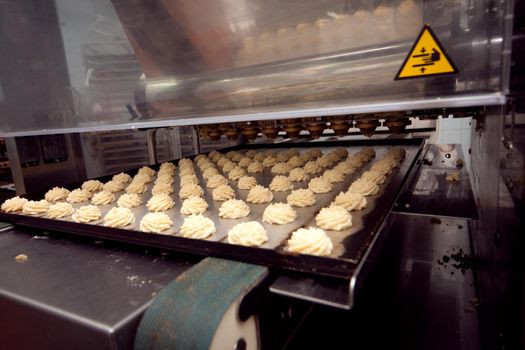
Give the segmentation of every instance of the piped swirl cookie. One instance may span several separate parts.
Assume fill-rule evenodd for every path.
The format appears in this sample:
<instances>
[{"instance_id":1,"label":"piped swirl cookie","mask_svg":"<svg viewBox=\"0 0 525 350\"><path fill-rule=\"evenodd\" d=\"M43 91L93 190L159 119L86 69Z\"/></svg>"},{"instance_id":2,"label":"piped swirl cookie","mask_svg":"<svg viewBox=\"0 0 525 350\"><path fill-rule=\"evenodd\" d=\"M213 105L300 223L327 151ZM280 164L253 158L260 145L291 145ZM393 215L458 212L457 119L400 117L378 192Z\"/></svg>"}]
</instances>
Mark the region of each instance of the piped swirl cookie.
<instances>
[{"instance_id":1,"label":"piped swirl cookie","mask_svg":"<svg viewBox=\"0 0 525 350\"><path fill-rule=\"evenodd\" d=\"M273 195L271 191L267 188L260 185L255 185L257 186L252 187L249 192L247 198L247 202L257 204L266 203L270 202L273 198Z\"/></svg>"},{"instance_id":2,"label":"piped swirl cookie","mask_svg":"<svg viewBox=\"0 0 525 350\"><path fill-rule=\"evenodd\" d=\"M348 211L344 207L340 206L333 205L326 208L322 208L315 218L317 225L321 228L327 230L331 230L340 231L351 227L352 223L352 218Z\"/></svg>"},{"instance_id":3,"label":"piped swirl cookie","mask_svg":"<svg viewBox=\"0 0 525 350\"><path fill-rule=\"evenodd\" d=\"M291 223L295 221L297 217L297 213L289 204L283 203L274 203L267 206L263 213L263 219L266 223L273 224L277 224L281 225Z\"/></svg>"},{"instance_id":4,"label":"piped swirl cookie","mask_svg":"<svg viewBox=\"0 0 525 350\"><path fill-rule=\"evenodd\" d=\"M236 225L228 231L228 242L234 244L246 246L260 246L268 240L268 236L266 231L260 223L256 221L250 221L246 222L240 223Z\"/></svg>"},{"instance_id":5,"label":"piped swirl cookie","mask_svg":"<svg viewBox=\"0 0 525 350\"><path fill-rule=\"evenodd\" d=\"M321 256L327 256L331 254L333 247L333 245L330 239L323 230L319 228L310 227L308 228L300 228L292 233L291 237L287 243L287 247L288 251L296 253L307 254Z\"/></svg>"}]
</instances>

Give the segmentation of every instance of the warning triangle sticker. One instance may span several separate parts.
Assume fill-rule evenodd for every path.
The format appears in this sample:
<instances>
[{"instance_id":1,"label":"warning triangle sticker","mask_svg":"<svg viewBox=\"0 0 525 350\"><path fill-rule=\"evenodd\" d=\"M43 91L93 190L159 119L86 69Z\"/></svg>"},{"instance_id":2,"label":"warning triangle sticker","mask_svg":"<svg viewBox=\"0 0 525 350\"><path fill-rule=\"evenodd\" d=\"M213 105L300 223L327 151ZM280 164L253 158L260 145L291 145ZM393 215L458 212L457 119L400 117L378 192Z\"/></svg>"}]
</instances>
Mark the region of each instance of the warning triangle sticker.
<instances>
[{"instance_id":1,"label":"warning triangle sticker","mask_svg":"<svg viewBox=\"0 0 525 350\"><path fill-rule=\"evenodd\" d=\"M459 72L452 60L448 55L429 25L424 25L422 30L408 55L405 59L395 79L396 80L431 76L449 74L457 74Z\"/></svg>"}]
</instances>

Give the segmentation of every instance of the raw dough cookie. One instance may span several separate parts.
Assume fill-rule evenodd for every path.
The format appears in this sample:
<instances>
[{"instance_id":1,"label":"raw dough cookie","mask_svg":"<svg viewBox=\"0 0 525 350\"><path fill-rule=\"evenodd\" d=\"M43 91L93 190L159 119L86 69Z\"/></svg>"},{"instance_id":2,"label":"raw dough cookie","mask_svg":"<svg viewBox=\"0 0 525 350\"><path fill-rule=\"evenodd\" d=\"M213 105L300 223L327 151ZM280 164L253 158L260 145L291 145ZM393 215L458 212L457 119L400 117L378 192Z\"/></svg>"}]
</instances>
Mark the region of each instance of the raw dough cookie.
<instances>
[{"instance_id":1,"label":"raw dough cookie","mask_svg":"<svg viewBox=\"0 0 525 350\"><path fill-rule=\"evenodd\" d=\"M78 223L86 223L91 222L97 220L101 218L101 212L99 208L97 206L93 205L86 205L88 206L83 206L77 209L72 216L73 221L77 222Z\"/></svg>"},{"instance_id":2,"label":"raw dough cookie","mask_svg":"<svg viewBox=\"0 0 525 350\"><path fill-rule=\"evenodd\" d=\"M252 149L253 150L249 150L245 153L246 157L248 157L253 158L257 153L256 151Z\"/></svg>"},{"instance_id":3,"label":"raw dough cookie","mask_svg":"<svg viewBox=\"0 0 525 350\"><path fill-rule=\"evenodd\" d=\"M137 174L146 174L150 176L151 178L154 174L155 176L155 171L152 169L146 166L142 166L138 171Z\"/></svg>"},{"instance_id":4,"label":"raw dough cookie","mask_svg":"<svg viewBox=\"0 0 525 350\"><path fill-rule=\"evenodd\" d=\"M213 190L212 195L214 200L217 201L224 201L235 198L235 192L233 188L232 188L228 185L221 185L214 189Z\"/></svg>"},{"instance_id":5,"label":"raw dough cookie","mask_svg":"<svg viewBox=\"0 0 525 350\"><path fill-rule=\"evenodd\" d=\"M162 184L168 185L172 185L174 181L173 176L169 175L164 175L160 174L155 181L155 185Z\"/></svg>"},{"instance_id":6,"label":"raw dough cookie","mask_svg":"<svg viewBox=\"0 0 525 350\"><path fill-rule=\"evenodd\" d=\"M327 168L331 166L336 160L332 159L334 158L328 155L324 155L322 156L316 160L317 165L321 168Z\"/></svg>"},{"instance_id":7,"label":"raw dough cookie","mask_svg":"<svg viewBox=\"0 0 525 350\"><path fill-rule=\"evenodd\" d=\"M216 188L221 185L225 185L228 184L228 180L223 176L219 174L213 176L208 180L207 185L208 188L212 188L212 189Z\"/></svg>"},{"instance_id":8,"label":"raw dough cookie","mask_svg":"<svg viewBox=\"0 0 525 350\"><path fill-rule=\"evenodd\" d=\"M333 184L334 183L343 182L345 178L345 175L341 173L334 169L329 169L324 172L322 176L324 179Z\"/></svg>"},{"instance_id":9,"label":"raw dough cookie","mask_svg":"<svg viewBox=\"0 0 525 350\"><path fill-rule=\"evenodd\" d=\"M279 175L278 175L274 177L269 186L270 190L275 191L286 191L291 190L293 189L293 185L289 178L285 176Z\"/></svg>"},{"instance_id":10,"label":"raw dough cookie","mask_svg":"<svg viewBox=\"0 0 525 350\"><path fill-rule=\"evenodd\" d=\"M242 158L242 154L240 152L232 150L233 151L229 151L226 153L226 157L233 160L236 157L241 156Z\"/></svg>"},{"instance_id":11,"label":"raw dough cookie","mask_svg":"<svg viewBox=\"0 0 525 350\"><path fill-rule=\"evenodd\" d=\"M49 208L47 212L47 217L50 218L55 219L60 218L71 215L73 214L75 210L71 204L63 202L60 203L52 204Z\"/></svg>"},{"instance_id":12,"label":"raw dough cookie","mask_svg":"<svg viewBox=\"0 0 525 350\"><path fill-rule=\"evenodd\" d=\"M225 157L219 152L214 150L209 153L208 158L215 162L217 162L220 158Z\"/></svg>"},{"instance_id":13,"label":"raw dough cookie","mask_svg":"<svg viewBox=\"0 0 525 350\"><path fill-rule=\"evenodd\" d=\"M399 166L399 162L396 160L392 158L384 158L376 162L372 165L371 170L374 170L374 168L387 169L391 170Z\"/></svg>"},{"instance_id":14,"label":"raw dough cookie","mask_svg":"<svg viewBox=\"0 0 525 350\"><path fill-rule=\"evenodd\" d=\"M57 201L66 199L70 191L62 187L55 187L45 193L45 199L50 202L55 202Z\"/></svg>"},{"instance_id":15,"label":"raw dough cookie","mask_svg":"<svg viewBox=\"0 0 525 350\"><path fill-rule=\"evenodd\" d=\"M272 193L269 189L260 185L255 185L257 186L252 187L249 192L247 198L247 202L252 203L260 204L261 203L266 203L270 202L273 198L273 194Z\"/></svg>"},{"instance_id":16,"label":"raw dough cookie","mask_svg":"<svg viewBox=\"0 0 525 350\"><path fill-rule=\"evenodd\" d=\"M211 178L213 176L219 174L218 170L215 168L209 168L204 171L203 171L202 175L205 180L207 180Z\"/></svg>"},{"instance_id":17,"label":"raw dough cookie","mask_svg":"<svg viewBox=\"0 0 525 350\"><path fill-rule=\"evenodd\" d=\"M284 174L289 173L290 169L291 171L291 166L288 164L284 162L278 162L280 163L276 163L271 169L271 172L275 174Z\"/></svg>"},{"instance_id":18,"label":"raw dough cookie","mask_svg":"<svg viewBox=\"0 0 525 350\"><path fill-rule=\"evenodd\" d=\"M347 175L352 174L356 171L356 167L355 167L346 160L345 160L336 165L333 169L344 175Z\"/></svg>"},{"instance_id":19,"label":"raw dough cookie","mask_svg":"<svg viewBox=\"0 0 525 350\"><path fill-rule=\"evenodd\" d=\"M187 184L199 184L199 180L195 174L188 174L180 177L180 182L181 186Z\"/></svg>"},{"instance_id":20,"label":"raw dough cookie","mask_svg":"<svg viewBox=\"0 0 525 350\"><path fill-rule=\"evenodd\" d=\"M185 199L190 197L193 196L203 196L204 192L202 188L198 185L193 183L186 183L186 184L182 186L179 192L179 196L181 199Z\"/></svg>"},{"instance_id":21,"label":"raw dough cookie","mask_svg":"<svg viewBox=\"0 0 525 350\"><path fill-rule=\"evenodd\" d=\"M2 211L8 213L13 212L17 212L22 210L25 203L29 202L28 201L27 199L17 196L12 198L8 199L2 203L1 208Z\"/></svg>"},{"instance_id":22,"label":"raw dough cookie","mask_svg":"<svg viewBox=\"0 0 525 350\"><path fill-rule=\"evenodd\" d=\"M317 158L323 155L322 151L319 148L314 148L307 151L313 158Z\"/></svg>"},{"instance_id":23,"label":"raw dough cookie","mask_svg":"<svg viewBox=\"0 0 525 350\"><path fill-rule=\"evenodd\" d=\"M254 161L248 165L247 170L248 172L253 173L260 173L263 171L264 167L262 163L258 161Z\"/></svg>"},{"instance_id":24,"label":"raw dough cookie","mask_svg":"<svg viewBox=\"0 0 525 350\"><path fill-rule=\"evenodd\" d=\"M142 199L140 195L135 193L128 193L121 195L118 200L117 203L119 207L132 208L139 206L142 204Z\"/></svg>"},{"instance_id":25,"label":"raw dough cookie","mask_svg":"<svg viewBox=\"0 0 525 350\"><path fill-rule=\"evenodd\" d=\"M389 149L387 153L385 154L385 158L391 158L399 162L404 159L405 155L406 155L406 151L404 148L400 147L394 147L390 149Z\"/></svg>"},{"instance_id":26,"label":"raw dough cookie","mask_svg":"<svg viewBox=\"0 0 525 350\"><path fill-rule=\"evenodd\" d=\"M115 197L112 192L106 191L101 191L94 194L91 200L91 203L95 205L106 205L111 203L115 201Z\"/></svg>"},{"instance_id":27,"label":"raw dough cookie","mask_svg":"<svg viewBox=\"0 0 525 350\"><path fill-rule=\"evenodd\" d=\"M345 160L343 162L356 169L361 167L367 162L363 160L353 155L354 156L350 156Z\"/></svg>"},{"instance_id":28,"label":"raw dough cookie","mask_svg":"<svg viewBox=\"0 0 525 350\"><path fill-rule=\"evenodd\" d=\"M367 160L367 162L376 156L374 149L371 147L366 147L357 153L358 156Z\"/></svg>"},{"instance_id":29,"label":"raw dough cookie","mask_svg":"<svg viewBox=\"0 0 525 350\"><path fill-rule=\"evenodd\" d=\"M67 197L66 200L71 203L77 203L81 202L86 201L92 196L92 193L88 191L81 189L76 189L72 191L71 191Z\"/></svg>"},{"instance_id":30,"label":"raw dough cookie","mask_svg":"<svg viewBox=\"0 0 525 350\"><path fill-rule=\"evenodd\" d=\"M199 214L203 214L208 208L208 204L205 199L199 196L192 196L183 201L180 211L181 214L186 215Z\"/></svg>"},{"instance_id":31,"label":"raw dough cookie","mask_svg":"<svg viewBox=\"0 0 525 350\"><path fill-rule=\"evenodd\" d=\"M135 217L131 210L127 208L119 207L114 207L108 212L103 219L104 223L104 226L111 227L121 228L129 225L135 223Z\"/></svg>"},{"instance_id":32,"label":"raw dough cookie","mask_svg":"<svg viewBox=\"0 0 525 350\"><path fill-rule=\"evenodd\" d=\"M300 228L292 233L292 237L287 241L288 251L296 253L307 254L321 256L326 256L330 255L333 248L333 245L330 239L322 229L310 227L308 229Z\"/></svg>"},{"instance_id":33,"label":"raw dough cookie","mask_svg":"<svg viewBox=\"0 0 525 350\"><path fill-rule=\"evenodd\" d=\"M140 222L140 230L146 232L159 233L168 229L173 225L173 223L169 216L164 213L149 213L144 215Z\"/></svg>"},{"instance_id":34,"label":"raw dough cookie","mask_svg":"<svg viewBox=\"0 0 525 350\"><path fill-rule=\"evenodd\" d=\"M312 190L315 193L326 193L331 191L332 189L332 184L322 177L317 177L312 179L311 179L308 185L308 188Z\"/></svg>"},{"instance_id":35,"label":"raw dough cookie","mask_svg":"<svg viewBox=\"0 0 525 350\"><path fill-rule=\"evenodd\" d=\"M241 167L245 168L249 166L252 162L252 159L248 157L242 157L244 158L240 159L238 165Z\"/></svg>"},{"instance_id":36,"label":"raw dough cookie","mask_svg":"<svg viewBox=\"0 0 525 350\"><path fill-rule=\"evenodd\" d=\"M217 165L220 167L222 167L226 164L231 162L228 158L224 157L222 158L221 158L217 161Z\"/></svg>"},{"instance_id":37,"label":"raw dough cookie","mask_svg":"<svg viewBox=\"0 0 525 350\"><path fill-rule=\"evenodd\" d=\"M285 152L281 152L276 155L276 160L279 162L284 162L288 161L289 158L290 160L290 156Z\"/></svg>"},{"instance_id":38,"label":"raw dough cookie","mask_svg":"<svg viewBox=\"0 0 525 350\"><path fill-rule=\"evenodd\" d=\"M231 199L224 202L219 209L219 217L227 219L236 219L248 216L250 212L250 208L243 200L235 199Z\"/></svg>"},{"instance_id":39,"label":"raw dough cookie","mask_svg":"<svg viewBox=\"0 0 525 350\"><path fill-rule=\"evenodd\" d=\"M287 163L289 166L293 168L302 166L304 163L299 156L294 156L288 160Z\"/></svg>"},{"instance_id":40,"label":"raw dough cookie","mask_svg":"<svg viewBox=\"0 0 525 350\"><path fill-rule=\"evenodd\" d=\"M172 184L170 184L159 182L161 183L156 183L153 187L151 191L152 194L155 195L164 193L165 194L169 194L173 193L173 188Z\"/></svg>"},{"instance_id":41,"label":"raw dough cookie","mask_svg":"<svg viewBox=\"0 0 525 350\"><path fill-rule=\"evenodd\" d=\"M248 190L257 185L257 181L256 181L255 177L249 176L244 176L240 178L238 182L238 188L244 190Z\"/></svg>"},{"instance_id":42,"label":"raw dough cookie","mask_svg":"<svg viewBox=\"0 0 525 350\"><path fill-rule=\"evenodd\" d=\"M234 154L232 158L231 156L231 160L235 162L238 162L244 157L242 153L237 152L237 153Z\"/></svg>"},{"instance_id":43,"label":"raw dough cookie","mask_svg":"<svg viewBox=\"0 0 525 350\"><path fill-rule=\"evenodd\" d=\"M349 190L350 191L339 193L336 197L334 201L334 205L342 206L349 211L360 210L364 209L367 205L367 201L365 197L358 192L354 192Z\"/></svg>"},{"instance_id":44,"label":"raw dough cookie","mask_svg":"<svg viewBox=\"0 0 525 350\"><path fill-rule=\"evenodd\" d=\"M146 183L140 180L138 180L134 179L125 189L126 193L132 193L141 194L146 192L147 191L147 187Z\"/></svg>"},{"instance_id":45,"label":"raw dough cookie","mask_svg":"<svg viewBox=\"0 0 525 350\"><path fill-rule=\"evenodd\" d=\"M157 174L157 181L161 178L173 178L175 174L175 170L167 169L167 168L165 169L160 169Z\"/></svg>"},{"instance_id":46,"label":"raw dough cookie","mask_svg":"<svg viewBox=\"0 0 525 350\"><path fill-rule=\"evenodd\" d=\"M170 162L165 162L161 164L159 168L159 173L160 171L161 170L170 170L174 171L176 169L176 165Z\"/></svg>"},{"instance_id":47,"label":"raw dough cookie","mask_svg":"<svg viewBox=\"0 0 525 350\"><path fill-rule=\"evenodd\" d=\"M135 175L132 181L132 182L134 181L146 183L150 183L152 180L152 176L146 173L140 173L136 175Z\"/></svg>"},{"instance_id":48,"label":"raw dough cookie","mask_svg":"<svg viewBox=\"0 0 525 350\"><path fill-rule=\"evenodd\" d=\"M42 214L46 213L50 206L49 202L45 200L42 200L38 201L28 201L23 205L23 209L22 210L24 214L35 215Z\"/></svg>"},{"instance_id":49,"label":"raw dough cookie","mask_svg":"<svg viewBox=\"0 0 525 350\"><path fill-rule=\"evenodd\" d=\"M320 172L321 170L320 166L318 165L316 161L308 161L304 166L304 171L308 174L312 174Z\"/></svg>"},{"instance_id":50,"label":"raw dough cookie","mask_svg":"<svg viewBox=\"0 0 525 350\"><path fill-rule=\"evenodd\" d=\"M350 187L349 190L360 193L364 196L374 195L378 193L379 189L376 183L368 180L366 179L360 178L353 182Z\"/></svg>"},{"instance_id":51,"label":"raw dough cookie","mask_svg":"<svg viewBox=\"0 0 525 350\"><path fill-rule=\"evenodd\" d=\"M210 219L200 214L198 215L192 215L184 219L184 221L180 229L180 233L183 237L187 238L198 239L203 239L208 237L215 233L216 229L213 221Z\"/></svg>"},{"instance_id":52,"label":"raw dough cookie","mask_svg":"<svg viewBox=\"0 0 525 350\"><path fill-rule=\"evenodd\" d=\"M190 159L186 158L182 158L181 160L180 158L178 165L179 163L179 168L193 168L193 161Z\"/></svg>"},{"instance_id":53,"label":"raw dough cookie","mask_svg":"<svg viewBox=\"0 0 525 350\"><path fill-rule=\"evenodd\" d=\"M238 166L234 168L229 172L228 177L231 180L237 180L243 176L246 175L246 171L242 167Z\"/></svg>"},{"instance_id":54,"label":"raw dough cookie","mask_svg":"<svg viewBox=\"0 0 525 350\"><path fill-rule=\"evenodd\" d=\"M263 152L259 152L261 153L258 153L253 157L255 161L263 162L266 157L267 157L265 153Z\"/></svg>"},{"instance_id":55,"label":"raw dough cookie","mask_svg":"<svg viewBox=\"0 0 525 350\"><path fill-rule=\"evenodd\" d=\"M305 207L315 205L316 201L314 193L309 189L298 189L291 192L291 194L287 196L287 203L292 206L299 207Z\"/></svg>"},{"instance_id":56,"label":"raw dough cookie","mask_svg":"<svg viewBox=\"0 0 525 350\"><path fill-rule=\"evenodd\" d=\"M270 167L274 166L277 162L277 159L274 157L268 156L263 160L262 165L265 167Z\"/></svg>"},{"instance_id":57,"label":"raw dough cookie","mask_svg":"<svg viewBox=\"0 0 525 350\"><path fill-rule=\"evenodd\" d=\"M384 174L382 173L383 172L370 170L371 171L365 171L361 176L362 179L365 179L373 182L379 185L384 183L386 178Z\"/></svg>"},{"instance_id":58,"label":"raw dough cookie","mask_svg":"<svg viewBox=\"0 0 525 350\"><path fill-rule=\"evenodd\" d=\"M289 180L292 181L296 182L305 181L309 179L309 176L303 168L295 168L291 170L289 174Z\"/></svg>"},{"instance_id":59,"label":"raw dough cookie","mask_svg":"<svg viewBox=\"0 0 525 350\"><path fill-rule=\"evenodd\" d=\"M103 183L97 180L90 180L83 182L83 183L81 187L83 189L91 192L93 193L102 190L103 186Z\"/></svg>"},{"instance_id":60,"label":"raw dough cookie","mask_svg":"<svg viewBox=\"0 0 525 350\"><path fill-rule=\"evenodd\" d=\"M314 159L313 154L312 156L309 152L305 152L303 153L299 156L301 160L302 160L304 164L305 163Z\"/></svg>"},{"instance_id":61,"label":"raw dough cookie","mask_svg":"<svg viewBox=\"0 0 525 350\"><path fill-rule=\"evenodd\" d=\"M263 219L266 223L273 224L279 224L279 225L291 223L295 221L297 217L297 213L289 204L283 203L275 203L268 205L263 214Z\"/></svg>"},{"instance_id":62,"label":"raw dough cookie","mask_svg":"<svg viewBox=\"0 0 525 350\"><path fill-rule=\"evenodd\" d=\"M268 240L268 236L266 231L262 225L259 222L253 221L246 222L240 223L236 225L228 231L228 242L234 244L246 246L259 246Z\"/></svg>"},{"instance_id":63,"label":"raw dough cookie","mask_svg":"<svg viewBox=\"0 0 525 350\"><path fill-rule=\"evenodd\" d=\"M340 159L344 158L348 156L348 152L347 149L343 148L338 148L333 151Z\"/></svg>"},{"instance_id":64,"label":"raw dough cookie","mask_svg":"<svg viewBox=\"0 0 525 350\"><path fill-rule=\"evenodd\" d=\"M231 162L226 163L222 168L225 173L229 173L230 172L235 168L236 168L236 164L235 163L230 161Z\"/></svg>"},{"instance_id":65,"label":"raw dough cookie","mask_svg":"<svg viewBox=\"0 0 525 350\"><path fill-rule=\"evenodd\" d=\"M315 218L317 225L323 229L328 230L333 230L340 231L351 227L352 223L352 219L350 214L344 207L340 206L333 205L327 208L322 208Z\"/></svg>"},{"instance_id":66,"label":"raw dough cookie","mask_svg":"<svg viewBox=\"0 0 525 350\"><path fill-rule=\"evenodd\" d=\"M146 205L149 211L157 212L160 211L165 211L170 209L174 206L174 202L170 196L166 194L158 194L160 195L155 195L150 198Z\"/></svg>"},{"instance_id":67,"label":"raw dough cookie","mask_svg":"<svg viewBox=\"0 0 525 350\"><path fill-rule=\"evenodd\" d=\"M194 175L195 173L195 171L193 167L180 167L179 172L180 177L182 177L186 175Z\"/></svg>"},{"instance_id":68,"label":"raw dough cookie","mask_svg":"<svg viewBox=\"0 0 525 350\"><path fill-rule=\"evenodd\" d=\"M122 173L121 171L121 173L114 175L112 179L113 181L117 181L123 183L127 183L131 180L131 176L125 173Z\"/></svg>"},{"instance_id":69,"label":"raw dough cookie","mask_svg":"<svg viewBox=\"0 0 525 350\"><path fill-rule=\"evenodd\" d=\"M113 180L111 180L109 181L103 185L103 190L111 192L116 192L120 191L124 189L124 184L121 182Z\"/></svg>"},{"instance_id":70,"label":"raw dough cookie","mask_svg":"<svg viewBox=\"0 0 525 350\"><path fill-rule=\"evenodd\" d=\"M201 171L204 171L210 168L215 168L214 164L210 161L205 161L207 162L202 162L199 164L198 164Z\"/></svg>"}]
</instances>

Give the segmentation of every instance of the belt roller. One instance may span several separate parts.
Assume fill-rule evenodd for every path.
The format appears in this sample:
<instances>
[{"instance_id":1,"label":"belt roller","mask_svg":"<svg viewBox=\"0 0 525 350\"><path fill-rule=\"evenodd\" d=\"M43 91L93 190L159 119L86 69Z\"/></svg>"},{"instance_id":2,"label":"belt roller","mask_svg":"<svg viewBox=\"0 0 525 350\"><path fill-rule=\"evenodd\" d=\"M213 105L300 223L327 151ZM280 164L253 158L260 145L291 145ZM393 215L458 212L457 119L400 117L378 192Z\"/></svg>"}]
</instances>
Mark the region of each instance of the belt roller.
<instances>
[{"instance_id":1,"label":"belt roller","mask_svg":"<svg viewBox=\"0 0 525 350\"><path fill-rule=\"evenodd\" d=\"M239 308L243 298L251 289L261 282L268 273L268 268L249 264L214 258L206 258L162 289L145 313L138 328L135 340L135 350L156 349L258 349L260 345L257 321L253 315L242 321L239 316Z\"/></svg>"}]
</instances>

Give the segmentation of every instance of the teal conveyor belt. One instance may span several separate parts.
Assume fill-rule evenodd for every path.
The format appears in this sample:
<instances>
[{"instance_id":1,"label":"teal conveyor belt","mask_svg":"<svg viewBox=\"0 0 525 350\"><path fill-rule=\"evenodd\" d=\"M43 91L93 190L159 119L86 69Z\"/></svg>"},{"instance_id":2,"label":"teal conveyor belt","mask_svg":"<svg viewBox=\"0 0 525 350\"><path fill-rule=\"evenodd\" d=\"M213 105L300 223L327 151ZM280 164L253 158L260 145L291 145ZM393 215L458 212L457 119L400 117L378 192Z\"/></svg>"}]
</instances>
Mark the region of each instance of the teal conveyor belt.
<instances>
[{"instance_id":1,"label":"teal conveyor belt","mask_svg":"<svg viewBox=\"0 0 525 350\"><path fill-rule=\"evenodd\" d=\"M206 258L162 289L145 313L142 319L137 332L134 345L136 350L177 349L208 349L211 343L217 328L227 308L241 295L252 288L256 284L267 274L267 268L255 265L214 258Z\"/></svg>"}]
</instances>

